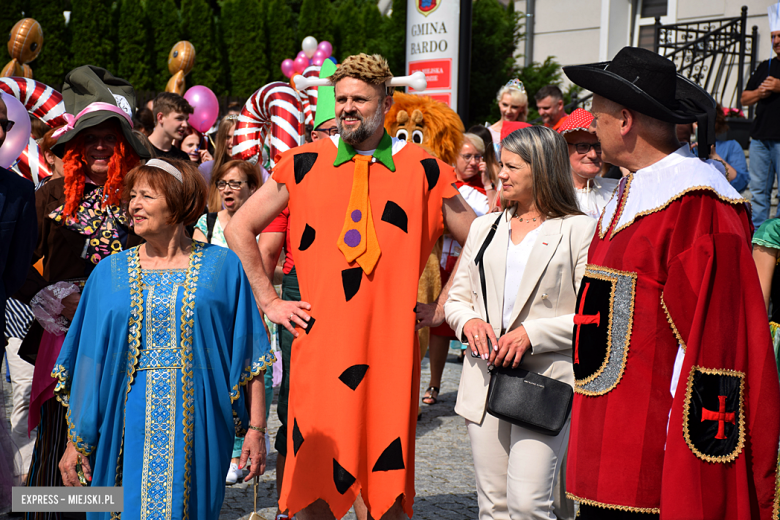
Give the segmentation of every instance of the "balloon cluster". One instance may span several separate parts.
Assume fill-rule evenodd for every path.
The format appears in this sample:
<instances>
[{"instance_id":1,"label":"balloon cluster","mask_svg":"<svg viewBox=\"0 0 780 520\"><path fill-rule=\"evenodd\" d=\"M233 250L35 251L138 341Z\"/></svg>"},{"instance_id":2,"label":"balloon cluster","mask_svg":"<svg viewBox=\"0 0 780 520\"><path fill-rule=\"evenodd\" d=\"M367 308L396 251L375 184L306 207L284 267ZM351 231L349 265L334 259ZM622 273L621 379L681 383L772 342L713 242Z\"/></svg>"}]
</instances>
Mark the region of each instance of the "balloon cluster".
<instances>
[{"instance_id":1,"label":"balloon cluster","mask_svg":"<svg viewBox=\"0 0 780 520\"><path fill-rule=\"evenodd\" d=\"M302 49L294 60L289 58L284 60L281 64L281 69L283 73L287 78L291 78L296 73L303 73L306 68L310 66L321 66L325 60L330 60L337 64L336 60L332 55L333 49L331 44L327 41L318 42L313 36L308 36L302 40Z\"/></svg>"}]
</instances>

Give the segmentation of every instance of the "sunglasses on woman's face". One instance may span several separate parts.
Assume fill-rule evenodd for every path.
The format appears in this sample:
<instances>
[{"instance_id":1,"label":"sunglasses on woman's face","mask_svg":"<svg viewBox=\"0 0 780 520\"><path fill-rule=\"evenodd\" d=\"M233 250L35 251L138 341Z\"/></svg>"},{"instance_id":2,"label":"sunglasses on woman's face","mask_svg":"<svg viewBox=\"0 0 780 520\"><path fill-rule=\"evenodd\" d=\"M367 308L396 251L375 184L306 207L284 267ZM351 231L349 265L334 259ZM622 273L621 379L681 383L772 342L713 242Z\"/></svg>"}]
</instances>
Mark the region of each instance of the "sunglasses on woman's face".
<instances>
[{"instance_id":1,"label":"sunglasses on woman's face","mask_svg":"<svg viewBox=\"0 0 780 520\"><path fill-rule=\"evenodd\" d=\"M598 154L602 152L600 143L593 143L595 144L587 143L578 143L574 144L571 144L579 154L588 154L591 148Z\"/></svg>"}]
</instances>

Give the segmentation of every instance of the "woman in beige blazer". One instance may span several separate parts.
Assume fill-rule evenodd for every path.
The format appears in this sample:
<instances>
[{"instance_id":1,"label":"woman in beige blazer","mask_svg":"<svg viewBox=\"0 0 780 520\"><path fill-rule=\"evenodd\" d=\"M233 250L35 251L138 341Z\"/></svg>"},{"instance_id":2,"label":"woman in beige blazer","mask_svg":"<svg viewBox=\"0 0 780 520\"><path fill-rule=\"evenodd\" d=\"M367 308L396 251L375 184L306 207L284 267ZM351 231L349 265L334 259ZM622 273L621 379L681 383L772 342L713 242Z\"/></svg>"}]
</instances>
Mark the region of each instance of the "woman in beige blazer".
<instances>
[{"instance_id":1,"label":"woman in beige blazer","mask_svg":"<svg viewBox=\"0 0 780 520\"><path fill-rule=\"evenodd\" d=\"M501 198L504 207L494 237L483 255L487 300L483 299L478 266L473 261L497 218L495 213L478 218L472 224L445 308L446 320L462 341L467 342L473 354L465 358L455 411L466 419L474 461L481 519L555 519L554 490L567 447L569 422L557 436L544 435L499 419L485 412L490 377L488 365L521 367L573 385L571 350L576 296L586 265L588 248L595 230L595 221L579 212L572 182L566 142L558 133L545 127L536 126L515 131L502 141Z\"/></svg>"}]
</instances>

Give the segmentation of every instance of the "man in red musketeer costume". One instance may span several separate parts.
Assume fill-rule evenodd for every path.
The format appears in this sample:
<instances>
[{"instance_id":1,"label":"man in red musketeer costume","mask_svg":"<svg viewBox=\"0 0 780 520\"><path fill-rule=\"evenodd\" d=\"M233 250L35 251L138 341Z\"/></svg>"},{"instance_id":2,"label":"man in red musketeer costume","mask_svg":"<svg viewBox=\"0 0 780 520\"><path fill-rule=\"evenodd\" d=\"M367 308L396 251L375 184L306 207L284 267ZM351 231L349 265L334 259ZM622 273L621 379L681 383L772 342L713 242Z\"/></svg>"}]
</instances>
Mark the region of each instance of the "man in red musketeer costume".
<instances>
[{"instance_id":1,"label":"man in red musketeer costume","mask_svg":"<svg viewBox=\"0 0 780 520\"><path fill-rule=\"evenodd\" d=\"M615 194L605 208L589 251L589 262L578 296L573 345L575 393L567 469L567 494L581 504L580 518L739 519L778 518L777 479L780 391L758 278L751 259L751 226L749 206L714 165L701 160L677 142L674 123L699 122L700 151L706 154L713 139L714 100L704 91L676 73L673 63L651 52L627 46L611 62L563 68L572 82L594 92L592 130L599 136L604 161L627 168L632 174L622 179Z\"/></svg>"}]
</instances>

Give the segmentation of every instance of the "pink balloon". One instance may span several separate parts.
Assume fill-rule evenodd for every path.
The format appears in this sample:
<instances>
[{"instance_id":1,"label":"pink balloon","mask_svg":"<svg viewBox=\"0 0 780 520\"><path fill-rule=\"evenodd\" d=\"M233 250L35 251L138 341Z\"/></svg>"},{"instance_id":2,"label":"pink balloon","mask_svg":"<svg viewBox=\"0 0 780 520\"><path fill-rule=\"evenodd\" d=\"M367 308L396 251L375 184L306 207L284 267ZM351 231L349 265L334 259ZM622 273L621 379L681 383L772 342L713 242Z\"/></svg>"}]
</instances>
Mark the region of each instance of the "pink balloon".
<instances>
[{"instance_id":1,"label":"pink balloon","mask_svg":"<svg viewBox=\"0 0 780 520\"><path fill-rule=\"evenodd\" d=\"M312 58L313 59L319 57L323 59L323 60L328 58L329 56L328 54L323 51L318 49L314 54Z\"/></svg>"},{"instance_id":2,"label":"pink balloon","mask_svg":"<svg viewBox=\"0 0 780 520\"><path fill-rule=\"evenodd\" d=\"M305 57L303 58L309 59L308 57L302 49L297 55L296 58Z\"/></svg>"},{"instance_id":3,"label":"pink balloon","mask_svg":"<svg viewBox=\"0 0 780 520\"><path fill-rule=\"evenodd\" d=\"M219 113L219 104L216 95L207 87L200 85L192 87L185 92L184 97L194 109L188 120L190 125L199 132L204 133L212 127L216 121Z\"/></svg>"},{"instance_id":4,"label":"pink balloon","mask_svg":"<svg viewBox=\"0 0 780 520\"><path fill-rule=\"evenodd\" d=\"M321 56L316 56L316 55L311 59L311 64L314 66L319 66L321 67L323 63L327 58L325 58Z\"/></svg>"},{"instance_id":5,"label":"pink balloon","mask_svg":"<svg viewBox=\"0 0 780 520\"><path fill-rule=\"evenodd\" d=\"M302 73L309 65L309 59L305 55L297 57L294 61L294 72Z\"/></svg>"},{"instance_id":6,"label":"pink balloon","mask_svg":"<svg viewBox=\"0 0 780 520\"><path fill-rule=\"evenodd\" d=\"M287 78L291 77L294 71L294 61L291 59L285 59L281 65L281 69L283 73Z\"/></svg>"},{"instance_id":7,"label":"pink balloon","mask_svg":"<svg viewBox=\"0 0 780 520\"><path fill-rule=\"evenodd\" d=\"M322 51L325 55L324 58L329 58L332 54L332 46L330 42L326 41L323 41L319 43L318 47L318 51Z\"/></svg>"},{"instance_id":8,"label":"pink balloon","mask_svg":"<svg viewBox=\"0 0 780 520\"><path fill-rule=\"evenodd\" d=\"M22 103L15 97L6 93L1 93L2 99L5 103L7 110L7 117L9 121L14 121L15 123L11 131L7 133L4 143L0 148L0 167L7 168L14 164L25 149L29 141L31 129L30 116Z\"/></svg>"}]
</instances>

